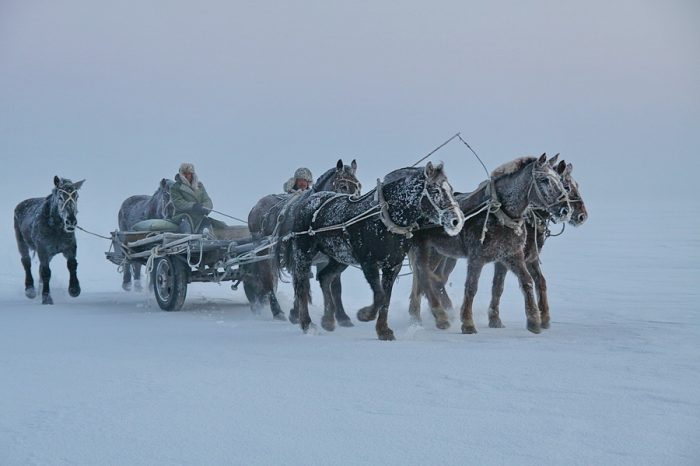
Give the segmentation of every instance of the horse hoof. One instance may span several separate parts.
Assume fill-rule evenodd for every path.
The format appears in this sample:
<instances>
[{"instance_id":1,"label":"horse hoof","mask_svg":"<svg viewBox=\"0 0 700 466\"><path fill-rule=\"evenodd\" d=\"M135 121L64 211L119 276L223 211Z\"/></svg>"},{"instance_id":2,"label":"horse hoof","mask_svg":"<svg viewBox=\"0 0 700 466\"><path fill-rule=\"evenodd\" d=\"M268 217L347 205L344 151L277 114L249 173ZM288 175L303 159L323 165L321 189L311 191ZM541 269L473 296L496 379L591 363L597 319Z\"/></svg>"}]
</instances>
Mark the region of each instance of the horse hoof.
<instances>
[{"instance_id":1,"label":"horse hoof","mask_svg":"<svg viewBox=\"0 0 700 466\"><path fill-rule=\"evenodd\" d=\"M141 282L138 280L134 282L134 290L138 292L141 292L143 289Z\"/></svg>"},{"instance_id":2,"label":"horse hoof","mask_svg":"<svg viewBox=\"0 0 700 466\"><path fill-rule=\"evenodd\" d=\"M51 296L49 295L43 295L42 300L42 304L48 305L52 305L54 304Z\"/></svg>"},{"instance_id":3,"label":"horse hoof","mask_svg":"<svg viewBox=\"0 0 700 466\"><path fill-rule=\"evenodd\" d=\"M34 287L33 286L25 289L25 293L26 297L30 299L34 299L36 296L36 291Z\"/></svg>"},{"instance_id":4,"label":"horse hoof","mask_svg":"<svg viewBox=\"0 0 700 466\"><path fill-rule=\"evenodd\" d=\"M345 318L337 318L337 324L342 327L354 327L354 325L350 318L347 316L343 317Z\"/></svg>"},{"instance_id":5,"label":"horse hoof","mask_svg":"<svg viewBox=\"0 0 700 466\"><path fill-rule=\"evenodd\" d=\"M322 318L322 320L321 324L323 329L329 332L331 332L335 330L335 319L329 318L330 319Z\"/></svg>"},{"instance_id":6,"label":"horse hoof","mask_svg":"<svg viewBox=\"0 0 700 466\"><path fill-rule=\"evenodd\" d=\"M305 325L303 324L300 325L304 334L309 334L314 335L318 333L316 325L311 322L310 322Z\"/></svg>"},{"instance_id":7,"label":"horse hoof","mask_svg":"<svg viewBox=\"0 0 700 466\"><path fill-rule=\"evenodd\" d=\"M357 312L357 319L363 322L368 322L374 320L376 317L377 313L373 311L372 306L368 306L361 309Z\"/></svg>"},{"instance_id":8,"label":"horse hoof","mask_svg":"<svg viewBox=\"0 0 700 466\"><path fill-rule=\"evenodd\" d=\"M532 322L528 321L527 328L530 332L537 334L541 333L541 326L539 322Z\"/></svg>"},{"instance_id":9,"label":"horse hoof","mask_svg":"<svg viewBox=\"0 0 700 466\"><path fill-rule=\"evenodd\" d=\"M546 319L542 319L541 326L540 324L541 329L549 329L550 327L550 319L548 318L545 320Z\"/></svg>"},{"instance_id":10,"label":"horse hoof","mask_svg":"<svg viewBox=\"0 0 700 466\"><path fill-rule=\"evenodd\" d=\"M391 329L387 329L383 331L378 331L378 337L380 341L394 341L395 337L393 332Z\"/></svg>"},{"instance_id":11,"label":"horse hoof","mask_svg":"<svg viewBox=\"0 0 700 466\"><path fill-rule=\"evenodd\" d=\"M444 330L449 329L450 325L450 322L447 320L439 320L437 321L436 322L436 327L439 329Z\"/></svg>"},{"instance_id":12,"label":"horse hoof","mask_svg":"<svg viewBox=\"0 0 700 466\"><path fill-rule=\"evenodd\" d=\"M292 310L289 315L288 319L290 323L294 324L298 324L300 322L299 319L298 313L294 313L293 310Z\"/></svg>"},{"instance_id":13,"label":"horse hoof","mask_svg":"<svg viewBox=\"0 0 700 466\"><path fill-rule=\"evenodd\" d=\"M282 321L286 321L287 319L284 313L284 312L279 311L277 314L273 314L273 319L276 320Z\"/></svg>"},{"instance_id":14,"label":"horse hoof","mask_svg":"<svg viewBox=\"0 0 700 466\"><path fill-rule=\"evenodd\" d=\"M81 291L81 290L80 286L76 286L74 287L69 287L69 295L72 297L77 297L80 295Z\"/></svg>"},{"instance_id":15,"label":"horse hoof","mask_svg":"<svg viewBox=\"0 0 700 466\"><path fill-rule=\"evenodd\" d=\"M492 328L505 328L505 327L499 317L496 319L489 319L489 327Z\"/></svg>"},{"instance_id":16,"label":"horse hoof","mask_svg":"<svg viewBox=\"0 0 700 466\"><path fill-rule=\"evenodd\" d=\"M132 283L130 282L123 282L122 285L122 289L125 291L131 291L132 285Z\"/></svg>"},{"instance_id":17,"label":"horse hoof","mask_svg":"<svg viewBox=\"0 0 700 466\"><path fill-rule=\"evenodd\" d=\"M478 333L474 325L462 325L461 332L462 330L462 334L474 334Z\"/></svg>"}]
</instances>

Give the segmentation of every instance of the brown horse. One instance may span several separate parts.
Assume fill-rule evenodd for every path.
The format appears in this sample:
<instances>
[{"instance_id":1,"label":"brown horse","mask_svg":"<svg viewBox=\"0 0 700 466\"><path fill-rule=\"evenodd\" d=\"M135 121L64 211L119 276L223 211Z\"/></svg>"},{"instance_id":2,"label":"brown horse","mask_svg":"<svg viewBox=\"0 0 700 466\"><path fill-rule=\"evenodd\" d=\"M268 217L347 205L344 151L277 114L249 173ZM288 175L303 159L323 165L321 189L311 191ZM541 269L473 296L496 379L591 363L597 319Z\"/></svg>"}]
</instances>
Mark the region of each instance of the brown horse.
<instances>
[{"instance_id":1,"label":"brown horse","mask_svg":"<svg viewBox=\"0 0 700 466\"><path fill-rule=\"evenodd\" d=\"M534 333L541 332L540 312L533 294L533 280L528 271L525 261L525 217L529 207L545 210L555 221L569 220L571 209L566 191L560 180L561 173L554 171L544 154L538 158L526 157L517 159L494 170L490 179L469 195L457 197L460 207L468 218L458 237L449 237L436 229L417 232L415 236L414 280L418 280L420 289L424 290L439 328L449 328L448 316L443 306L449 302L443 288L442 299L439 289L444 286L444 280L432 272L440 261L431 258L431 251L454 258L465 257L469 260L464 299L461 310L462 333L476 333L472 312L473 300L477 290L479 276L484 265L490 262L500 262L517 275L524 296L528 330ZM443 266L444 271L450 267Z\"/></svg>"}]
</instances>

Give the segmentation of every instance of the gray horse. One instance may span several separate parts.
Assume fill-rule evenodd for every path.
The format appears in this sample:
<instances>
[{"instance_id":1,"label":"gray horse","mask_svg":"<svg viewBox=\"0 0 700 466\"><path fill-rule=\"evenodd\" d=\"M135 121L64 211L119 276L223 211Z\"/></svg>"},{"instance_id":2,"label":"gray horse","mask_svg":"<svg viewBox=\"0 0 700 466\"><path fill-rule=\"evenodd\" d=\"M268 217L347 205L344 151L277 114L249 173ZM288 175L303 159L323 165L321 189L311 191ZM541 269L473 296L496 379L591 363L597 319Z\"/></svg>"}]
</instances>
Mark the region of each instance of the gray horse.
<instances>
[{"instance_id":1,"label":"gray horse","mask_svg":"<svg viewBox=\"0 0 700 466\"><path fill-rule=\"evenodd\" d=\"M539 255L544 245L546 238L550 236L548 225L553 219L547 211L538 209L531 209L530 214L525 216L527 226L525 230L527 237L524 251L528 270L534 281L536 289L541 318L541 328L549 328L550 316L546 281L540 266ZM573 166L562 161L556 166L557 156L549 160L550 166L557 167L556 171L561 173L561 181L567 193L572 208L572 212L569 224L576 227L581 225L587 220L588 214L577 183L571 175ZM456 264L457 259L442 255L433 250L428 259L429 268L434 279L431 283L440 299L440 309L452 309L453 305L446 291L445 286ZM493 328L503 328L499 313L499 305L507 269L505 265L497 261L495 265L492 289L492 297L489 309L489 326ZM414 274L409 309L412 320L420 323L420 304L421 294L425 293L420 282ZM436 325L444 327L444 322L437 320ZM455 196L458 200L470 194ZM412 263L415 259L413 252L410 256ZM534 240L536 234L537 244Z\"/></svg>"},{"instance_id":2,"label":"gray horse","mask_svg":"<svg viewBox=\"0 0 700 466\"><path fill-rule=\"evenodd\" d=\"M69 293L71 297L77 297L81 291L77 273L77 262L76 258L77 248L75 233L77 225L77 206L78 192L85 180L77 182L55 176L53 181L55 186L50 195L44 198L33 198L22 201L16 207L14 213L14 228L18 247L25 273L25 295L31 299L37 297L31 270L30 250L35 251L39 258L40 266L39 270L42 283L42 304L53 304L49 284L51 273L49 265L52 258L57 254L62 253L66 259L69 272Z\"/></svg>"},{"instance_id":3,"label":"gray horse","mask_svg":"<svg viewBox=\"0 0 700 466\"><path fill-rule=\"evenodd\" d=\"M450 237L437 230L425 230L417 232L414 238L415 248L414 272L426 294L439 328L447 328L450 324L438 291L443 282L431 272L430 256L432 249L443 255L455 258L467 257L468 267L464 299L461 310L462 333L476 333L472 312L472 306L482 268L487 263L497 261L502 263L517 276L524 296L528 330L534 333L541 332L540 314L533 292L533 280L527 269L524 250L526 238L524 217L530 207L541 209L549 213L555 221L567 221L571 214L571 207L559 174L551 168L544 153L540 158L525 157L514 160L494 170L489 181L485 182L471 195L458 199L461 209L467 216L479 211L468 219L458 237Z\"/></svg>"},{"instance_id":4,"label":"gray horse","mask_svg":"<svg viewBox=\"0 0 700 466\"><path fill-rule=\"evenodd\" d=\"M120 231L129 231L137 223L144 220L153 219L164 219L172 217L174 209L170 196L170 187L174 181L163 178L160 182L158 188L152 196L146 195L135 195L124 200L118 213L118 223ZM129 291L132 286L132 271L133 269L134 286L137 291L141 291L140 273L141 269L141 265L137 263L131 264L124 264L122 289Z\"/></svg>"}]
</instances>

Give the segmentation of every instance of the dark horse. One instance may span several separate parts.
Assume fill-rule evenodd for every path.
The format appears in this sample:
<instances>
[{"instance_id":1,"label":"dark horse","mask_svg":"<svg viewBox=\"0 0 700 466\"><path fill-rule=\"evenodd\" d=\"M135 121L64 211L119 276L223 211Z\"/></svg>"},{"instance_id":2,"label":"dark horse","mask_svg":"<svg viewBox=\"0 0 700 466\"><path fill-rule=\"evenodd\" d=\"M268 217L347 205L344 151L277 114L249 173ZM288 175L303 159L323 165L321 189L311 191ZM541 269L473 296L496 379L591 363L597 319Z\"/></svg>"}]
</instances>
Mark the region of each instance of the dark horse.
<instances>
[{"instance_id":1,"label":"dark horse","mask_svg":"<svg viewBox=\"0 0 700 466\"><path fill-rule=\"evenodd\" d=\"M426 293L431 309L437 320L438 327L447 328L449 323L438 288L445 284L431 272L430 256L432 248L443 255L455 258L466 257L469 262L463 302L461 310L462 333L476 333L472 312L472 305L482 268L486 263L497 261L503 264L517 276L524 296L528 330L534 333L541 332L540 313L533 294L533 280L527 269L524 250L526 238L524 217L529 207L544 210L556 221L567 221L571 214L571 208L559 174L547 163L546 154L538 158L526 157L517 159L498 168L491 174L491 178L470 195L460 199L460 207L466 215L477 212L467 220L458 237L450 237L439 231L431 230L417 232L414 238L415 246L414 272L422 290Z\"/></svg>"},{"instance_id":2,"label":"dark horse","mask_svg":"<svg viewBox=\"0 0 700 466\"><path fill-rule=\"evenodd\" d=\"M361 186L356 176L357 163L354 159L350 165L344 165L340 158L335 167L330 169L320 176L312 188L306 191L292 194L272 194L261 198L251 210L248 217L248 226L254 238L269 236L280 238L291 231L295 211L301 200L317 192L329 191L353 195L359 195ZM244 289L254 312L258 312L265 303L269 303L274 319L284 320L285 316L276 297L280 265L276 260L272 259L242 266ZM338 317L341 325L352 326L352 322L341 308ZM290 314L290 319L294 324L299 320L294 308ZM341 289L340 279L334 285L340 295Z\"/></svg>"},{"instance_id":3,"label":"dark horse","mask_svg":"<svg viewBox=\"0 0 700 466\"><path fill-rule=\"evenodd\" d=\"M373 304L358 311L357 318L361 321L370 321L377 318L376 330L380 340L394 340L394 335L387 322L388 312L393 285L412 242L410 237L421 221L441 226L447 235L459 234L464 220L441 164L436 167L429 163L423 168L404 168L390 173L376 189L359 198L330 193L314 194L303 201L296 213L291 236L292 248L287 249L286 265L292 272L295 295L295 307L299 312L300 324L304 333L313 327L309 314L310 291L309 274L313 258L320 252L329 257L329 264L319 272L317 277L323 290L324 304L323 328L331 332L335 326L335 313L339 303L331 285L350 264L359 264L373 292Z\"/></svg>"},{"instance_id":4,"label":"dark horse","mask_svg":"<svg viewBox=\"0 0 700 466\"><path fill-rule=\"evenodd\" d=\"M135 195L128 198L123 202L118 213L118 223L120 231L129 231L137 223L144 220L153 219L166 219L172 217L174 211L174 207L170 197L170 186L175 182L164 178L160 182L158 188L152 196L146 195ZM127 291L131 289L132 283L132 269L135 282L134 286L136 290L141 290L140 277L141 265L126 263L123 267L123 279L122 288Z\"/></svg>"},{"instance_id":5,"label":"dark horse","mask_svg":"<svg viewBox=\"0 0 700 466\"><path fill-rule=\"evenodd\" d=\"M76 298L81 291L77 275L76 245L75 230L77 226L77 206L78 192L85 180L74 183L70 180L54 176L55 187L47 198L35 198L24 200L17 205L14 212L14 226L17 243L25 273L25 295L32 300L36 295L31 269L30 250L36 251L40 262L40 277L43 284L42 291L42 304L53 304L49 284L51 273L49 263L56 254L62 253L67 260L67 266L70 275L69 284L69 295Z\"/></svg>"},{"instance_id":6,"label":"dark horse","mask_svg":"<svg viewBox=\"0 0 700 466\"><path fill-rule=\"evenodd\" d=\"M527 268L534 281L536 288L542 328L549 328L550 317L546 281L540 267L539 255L549 234L548 224L554 220L551 214L546 210L534 208L525 217L525 232L527 236L524 251ZM556 167L556 172L561 173L561 182L567 193L572 210L569 224L576 227L584 223L588 216L586 208L579 191L578 185L571 175L573 166L563 161L556 165L557 155L548 161L551 167ZM452 309L452 303L445 289L445 285L458 259L442 255L433 250L429 253L428 266L433 279L427 283L436 289L440 303L440 309ZM499 308L507 267L498 260L495 264L492 291L492 298L489 310L489 326L493 328L503 328L499 315ZM414 274L409 308L413 320L420 323L420 296L426 291L422 289L423 285ZM439 328L445 328L449 324L442 314L436 314L436 323ZM470 195L456 195L458 202ZM533 240L536 235L537 243ZM412 257L412 263L416 258Z\"/></svg>"}]
</instances>

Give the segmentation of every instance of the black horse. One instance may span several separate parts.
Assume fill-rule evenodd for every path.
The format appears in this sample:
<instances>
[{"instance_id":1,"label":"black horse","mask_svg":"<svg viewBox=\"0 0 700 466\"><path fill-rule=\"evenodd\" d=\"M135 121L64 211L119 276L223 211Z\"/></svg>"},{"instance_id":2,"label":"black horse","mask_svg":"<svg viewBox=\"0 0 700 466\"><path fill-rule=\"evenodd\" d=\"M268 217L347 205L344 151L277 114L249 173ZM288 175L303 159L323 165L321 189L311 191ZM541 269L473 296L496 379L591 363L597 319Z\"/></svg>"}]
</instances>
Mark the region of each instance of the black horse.
<instances>
[{"instance_id":1,"label":"black horse","mask_svg":"<svg viewBox=\"0 0 700 466\"><path fill-rule=\"evenodd\" d=\"M171 180L163 178L160 182L158 188L152 196L146 195L135 195L128 198L123 202L118 213L118 223L120 231L128 231L137 223L144 220L153 219L166 219L172 217L174 211L174 207L170 197L170 187L174 182ZM136 290L141 290L140 275L141 265L137 263L132 264L126 263L123 269L123 279L122 288L127 291L131 289L132 283L132 269L133 271L134 285Z\"/></svg>"},{"instance_id":2,"label":"black horse","mask_svg":"<svg viewBox=\"0 0 700 466\"><path fill-rule=\"evenodd\" d=\"M457 235L461 229L464 219L441 165L435 167L429 162L425 168L404 168L390 173L376 189L359 198L330 193L320 193L309 196L299 207L296 213L291 235L292 247L287 249L285 262L292 273L295 295L295 307L299 312L300 324L304 333L313 327L309 314L310 291L309 274L312 260L319 252L329 257L329 264L319 272L317 277L323 290L324 304L323 328L329 331L334 329L336 308L339 303L331 285L350 264L359 264L373 291L373 304L359 310L357 316L360 321L370 321L377 318L376 330L380 340L394 340L394 335L387 322L389 304L393 286L411 242L412 231L418 228L418 222L426 221L439 226L449 235Z\"/></svg>"},{"instance_id":3,"label":"black horse","mask_svg":"<svg viewBox=\"0 0 700 466\"><path fill-rule=\"evenodd\" d=\"M36 251L40 262L40 277L43 284L42 293L42 304L53 304L49 284L51 273L49 263L56 254L62 253L67 260L67 267L70 273L69 286L69 295L76 298L81 291L77 275L76 245L75 230L77 226L77 206L78 192L85 180L76 182L55 176L54 181L55 186L50 195L45 198L35 198L24 200L17 205L14 212L14 226L17 243L25 273L25 295L32 300L36 295L31 269L30 250Z\"/></svg>"},{"instance_id":4,"label":"black horse","mask_svg":"<svg viewBox=\"0 0 700 466\"><path fill-rule=\"evenodd\" d=\"M340 158L335 167L328 170L319 177L310 190L292 194L272 194L261 198L251 210L248 217L248 226L254 238L269 236L281 238L292 230L292 223L297 207L301 201L314 193L328 191L356 195L360 193L361 185L356 177L357 162L353 160L350 165L344 165ZM272 259L242 266L244 289L253 311L257 313L265 303L269 303L274 319L284 320L285 316L276 297L280 265L276 260ZM352 322L341 307L337 317L342 326L353 326ZM290 312L290 321L298 323L296 308ZM339 295L341 289L340 279L334 285Z\"/></svg>"}]
</instances>

